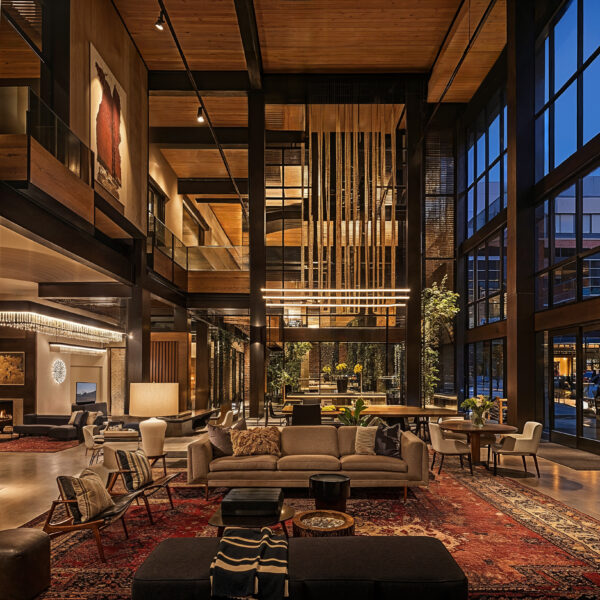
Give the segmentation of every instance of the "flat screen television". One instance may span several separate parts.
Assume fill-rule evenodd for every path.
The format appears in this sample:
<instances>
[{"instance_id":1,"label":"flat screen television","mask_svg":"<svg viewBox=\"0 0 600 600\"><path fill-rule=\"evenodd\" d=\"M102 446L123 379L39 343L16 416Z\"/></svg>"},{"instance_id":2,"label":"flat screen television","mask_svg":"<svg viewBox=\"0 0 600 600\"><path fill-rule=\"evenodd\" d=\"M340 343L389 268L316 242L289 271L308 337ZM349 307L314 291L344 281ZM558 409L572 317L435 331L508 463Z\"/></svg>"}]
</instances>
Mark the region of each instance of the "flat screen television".
<instances>
[{"instance_id":1,"label":"flat screen television","mask_svg":"<svg viewBox=\"0 0 600 600\"><path fill-rule=\"evenodd\" d=\"M87 404L96 402L96 395L97 387L96 383L88 382L76 382L76 404Z\"/></svg>"}]
</instances>

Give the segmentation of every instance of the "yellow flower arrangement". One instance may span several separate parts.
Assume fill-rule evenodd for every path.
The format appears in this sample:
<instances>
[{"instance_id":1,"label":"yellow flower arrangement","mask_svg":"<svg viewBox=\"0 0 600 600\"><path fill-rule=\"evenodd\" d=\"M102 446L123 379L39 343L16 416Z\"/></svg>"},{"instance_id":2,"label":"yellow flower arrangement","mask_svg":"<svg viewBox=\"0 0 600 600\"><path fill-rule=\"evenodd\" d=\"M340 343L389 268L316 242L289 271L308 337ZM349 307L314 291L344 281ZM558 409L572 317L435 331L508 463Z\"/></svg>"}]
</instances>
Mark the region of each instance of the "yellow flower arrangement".
<instances>
[{"instance_id":1,"label":"yellow flower arrangement","mask_svg":"<svg viewBox=\"0 0 600 600\"><path fill-rule=\"evenodd\" d=\"M347 370L347 364L345 363L340 363L336 365L336 371L341 372L343 372Z\"/></svg>"},{"instance_id":2,"label":"yellow flower arrangement","mask_svg":"<svg viewBox=\"0 0 600 600\"><path fill-rule=\"evenodd\" d=\"M363 367L361 364L357 363L358 364L355 364L353 371L355 374L359 374L363 371Z\"/></svg>"}]
</instances>

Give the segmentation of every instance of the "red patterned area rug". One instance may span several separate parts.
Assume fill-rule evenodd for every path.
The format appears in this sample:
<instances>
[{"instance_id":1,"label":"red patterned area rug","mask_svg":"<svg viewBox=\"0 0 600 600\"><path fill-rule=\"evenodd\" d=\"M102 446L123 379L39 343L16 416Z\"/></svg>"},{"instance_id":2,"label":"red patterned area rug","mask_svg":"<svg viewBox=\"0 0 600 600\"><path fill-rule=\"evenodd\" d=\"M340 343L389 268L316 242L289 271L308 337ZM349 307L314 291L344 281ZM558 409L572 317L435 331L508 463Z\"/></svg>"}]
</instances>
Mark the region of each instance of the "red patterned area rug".
<instances>
[{"instance_id":1,"label":"red patterned area rug","mask_svg":"<svg viewBox=\"0 0 600 600\"><path fill-rule=\"evenodd\" d=\"M28 436L20 438L6 441L0 443L0 452L53 453L68 449L79 445L78 440L68 441L58 441L45 436Z\"/></svg>"},{"instance_id":2,"label":"red patterned area rug","mask_svg":"<svg viewBox=\"0 0 600 600\"><path fill-rule=\"evenodd\" d=\"M450 458L447 471L431 480L429 489L411 489L407 503L402 503L400 490L353 490L346 510L356 518L356 535L425 535L440 538L466 573L469 580L470 597L480 600L495 599L582 599L600 598L600 522L519 483L499 476L495 478L482 468L477 468L474 478L454 467ZM205 502L203 488L178 486L174 491L175 509L170 509L166 496L154 499L152 505L156 526L150 526L143 507L133 506L127 516L130 539L126 540L118 522L104 531L103 538L108 563L104 564L99 560L93 538L87 533L68 534L53 540L53 586L41 597L47 600L119 600L129 598L133 573L160 541L172 537L214 536L217 531L206 523L222 497L222 490L212 492L209 500ZM286 501L298 510L310 509L313 505L305 490L286 490ZM28 525L41 527L43 515Z\"/></svg>"}]
</instances>

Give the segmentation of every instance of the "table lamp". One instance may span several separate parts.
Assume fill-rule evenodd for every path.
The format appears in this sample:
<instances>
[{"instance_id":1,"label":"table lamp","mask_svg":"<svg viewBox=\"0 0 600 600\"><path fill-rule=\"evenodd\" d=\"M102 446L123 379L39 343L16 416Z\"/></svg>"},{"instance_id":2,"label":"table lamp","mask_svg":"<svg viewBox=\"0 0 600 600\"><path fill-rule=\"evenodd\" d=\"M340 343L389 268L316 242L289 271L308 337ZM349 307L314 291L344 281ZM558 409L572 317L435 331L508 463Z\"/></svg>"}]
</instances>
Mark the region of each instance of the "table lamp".
<instances>
[{"instance_id":1,"label":"table lamp","mask_svg":"<svg viewBox=\"0 0 600 600\"><path fill-rule=\"evenodd\" d=\"M139 424L142 441L142 447L147 456L152 457L162 455L167 422L155 417L175 415L179 412L179 383L130 383L130 394L129 415L139 417L151 417Z\"/></svg>"}]
</instances>

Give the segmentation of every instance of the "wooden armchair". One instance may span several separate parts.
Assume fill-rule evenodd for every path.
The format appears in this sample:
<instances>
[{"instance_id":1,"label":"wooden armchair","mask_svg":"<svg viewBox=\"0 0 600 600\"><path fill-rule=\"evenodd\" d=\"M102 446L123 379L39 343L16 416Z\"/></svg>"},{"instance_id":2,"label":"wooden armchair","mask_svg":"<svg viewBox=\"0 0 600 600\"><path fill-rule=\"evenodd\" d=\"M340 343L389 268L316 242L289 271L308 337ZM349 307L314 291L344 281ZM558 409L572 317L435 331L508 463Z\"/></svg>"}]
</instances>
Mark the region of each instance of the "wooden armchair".
<instances>
[{"instance_id":1,"label":"wooden armchair","mask_svg":"<svg viewBox=\"0 0 600 600\"><path fill-rule=\"evenodd\" d=\"M53 501L42 530L52 538L68 532L84 530L91 530L95 538L101 562L106 562L100 531L120 519L126 538L128 538L128 532L124 517L127 510L133 501L140 496L142 492L135 492L122 495L114 495L114 505L101 512L89 521L82 522L76 499L69 492L71 486L66 483L67 478L59 476L57 480L59 491L59 498ZM106 485L108 481L108 472L98 464L91 468L98 473ZM66 518L58 522L53 521L56 510L61 505L65 508ZM148 513L151 518L148 506Z\"/></svg>"}]
</instances>

